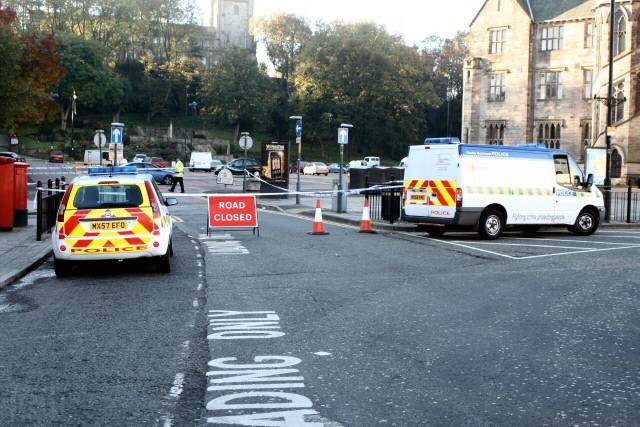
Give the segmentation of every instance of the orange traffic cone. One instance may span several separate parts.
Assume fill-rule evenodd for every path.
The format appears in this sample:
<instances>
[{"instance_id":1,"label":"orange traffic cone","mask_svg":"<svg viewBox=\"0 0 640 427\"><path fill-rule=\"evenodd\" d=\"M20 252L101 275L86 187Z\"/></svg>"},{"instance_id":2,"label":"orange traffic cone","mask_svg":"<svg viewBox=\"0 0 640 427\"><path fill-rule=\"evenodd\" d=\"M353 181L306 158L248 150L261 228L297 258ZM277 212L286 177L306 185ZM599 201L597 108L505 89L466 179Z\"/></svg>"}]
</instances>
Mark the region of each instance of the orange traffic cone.
<instances>
[{"instance_id":1,"label":"orange traffic cone","mask_svg":"<svg viewBox=\"0 0 640 427\"><path fill-rule=\"evenodd\" d=\"M330 234L325 230L322 217L321 204L320 200L318 198L316 206L314 222L313 227L313 231L308 234L312 235L326 235Z\"/></svg>"},{"instance_id":2,"label":"orange traffic cone","mask_svg":"<svg viewBox=\"0 0 640 427\"><path fill-rule=\"evenodd\" d=\"M368 197L365 197L362 218L359 233L364 233L373 234L377 233L372 229L372 220L371 222L369 203Z\"/></svg>"}]
</instances>

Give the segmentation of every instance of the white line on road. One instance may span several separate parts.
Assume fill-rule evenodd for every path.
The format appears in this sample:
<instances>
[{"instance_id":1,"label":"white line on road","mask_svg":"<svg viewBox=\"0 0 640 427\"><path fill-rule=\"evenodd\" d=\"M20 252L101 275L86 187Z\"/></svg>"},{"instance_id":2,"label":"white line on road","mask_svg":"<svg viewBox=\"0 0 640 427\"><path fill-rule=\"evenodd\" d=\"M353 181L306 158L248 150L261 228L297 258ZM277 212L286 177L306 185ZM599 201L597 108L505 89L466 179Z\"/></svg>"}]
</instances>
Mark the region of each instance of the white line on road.
<instances>
[{"instance_id":1,"label":"white line on road","mask_svg":"<svg viewBox=\"0 0 640 427\"><path fill-rule=\"evenodd\" d=\"M575 251L560 253L556 253L530 256L518 257L515 259L523 259L521 260L549 257L569 255L576 254L589 253L611 251L622 250L627 249L640 248L640 245L635 245L631 246L621 247L608 248L592 249L579 251Z\"/></svg>"},{"instance_id":2,"label":"white line on road","mask_svg":"<svg viewBox=\"0 0 640 427\"><path fill-rule=\"evenodd\" d=\"M549 248L565 249L584 250L594 249L593 248L566 246L548 245L517 243L512 243L490 242L482 242L478 241L473 244L482 245L490 245L505 246L526 247ZM457 241L454 243L462 243Z\"/></svg>"},{"instance_id":3,"label":"white line on road","mask_svg":"<svg viewBox=\"0 0 640 427\"><path fill-rule=\"evenodd\" d=\"M561 239L549 238L545 238L536 240L539 241L549 241L566 242L587 243L592 244L596 244L617 245L627 246L630 244L627 242L611 242L591 240L566 239ZM510 240L526 240L523 238L507 237L503 237L503 239Z\"/></svg>"}]
</instances>

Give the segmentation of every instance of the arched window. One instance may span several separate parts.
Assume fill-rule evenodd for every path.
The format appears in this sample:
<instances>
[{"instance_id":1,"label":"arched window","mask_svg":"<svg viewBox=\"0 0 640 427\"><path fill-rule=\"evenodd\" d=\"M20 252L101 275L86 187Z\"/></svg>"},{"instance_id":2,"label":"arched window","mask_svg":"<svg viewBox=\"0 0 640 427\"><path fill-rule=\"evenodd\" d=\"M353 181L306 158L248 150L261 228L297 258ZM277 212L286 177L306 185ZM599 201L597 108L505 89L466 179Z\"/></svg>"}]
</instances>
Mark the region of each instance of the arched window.
<instances>
[{"instance_id":1,"label":"arched window","mask_svg":"<svg viewBox=\"0 0 640 427\"><path fill-rule=\"evenodd\" d=\"M555 149L559 149L561 145L561 122L540 122L538 125L538 142L544 144L546 148Z\"/></svg>"},{"instance_id":2,"label":"arched window","mask_svg":"<svg viewBox=\"0 0 640 427\"><path fill-rule=\"evenodd\" d=\"M618 9L615 14L614 33L614 55L618 55L622 53L626 50L626 39L627 23L626 18L624 12L620 9Z\"/></svg>"},{"instance_id":3,"label":"arched window","mask_svg":"<svg viewBox=\"0 0 640 427\"><path fill-rule=\"evenodd\" d=\"M240 10L238 5L234 5L233 9L234 15L238 15L240 14Z\"/></svg>"},{"instance_id":4,"label":"arched window","mask_svg":"<svg viewBox=\"0 0 640 427\"><path fill-rule=\"evenodd\" d=\"M493 122L487 123L487 143L491 145L504 145L504 134L506 125L505 122L499 121L497 122Z\"/></svg>"},{"instance_id":5,"label":"arched window","mask_svg":"<svg viewBox=\"0 0 640 427\"><path fill-rule=\"evenodd\" d=\"M613 123L619 122L624 119L625 107L625 102L626 100L625 95L624 80L615 85L614 89L615 93L616 104L612 111L612 119Z\"/></svg>"},{"instance_id":6,"label":"arched window","mask_svg":"<svg viewBox=\"0 0 640 427\"><path fill-rule=\"evenodd\" d=\"M584 160L586 157L586 150L590 147L591 143L591 120L583 120L581 123L581 147L582 145L581 154L581 160Z\"/></svg>"},{"instance_id":7,"label":"arched window","mask_svg":"<svg viewBox=\"0 0 640 427\"><path fill-rule=\"evenodd\" d=\"M619 153L617 149L612 150L611 159L611 178L621 178L622 174L622 157Z\"/></svg>"}]
</instances>

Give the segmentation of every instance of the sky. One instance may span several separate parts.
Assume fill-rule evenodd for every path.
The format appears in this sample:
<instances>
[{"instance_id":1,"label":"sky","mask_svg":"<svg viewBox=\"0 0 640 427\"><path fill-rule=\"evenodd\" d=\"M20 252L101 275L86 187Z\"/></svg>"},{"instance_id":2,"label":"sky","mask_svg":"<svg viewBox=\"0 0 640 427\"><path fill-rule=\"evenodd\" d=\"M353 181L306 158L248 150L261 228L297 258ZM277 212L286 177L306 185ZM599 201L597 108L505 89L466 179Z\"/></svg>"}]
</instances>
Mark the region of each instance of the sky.
<instances>
[{"instance_id":1,"label":"sky","mask_svg":"<svg viewBox=\"0 0 640 427\"><path fill-rule=\"evenodd\" d=\"M427 37L431 35L438 35L442 37L449 37L459 30L465 30L485 0L392 0L388 1L378 0L255 0L254 16L258 17L271 15L278 12L291 13L303 16L313 23L320 19L329 22L337 20L348 21L372 21L384 25L389 32L403 35L407 44L418 44ZM198 0L204 17L209 17L210 0Z\"/></svg>"}]
</instances>

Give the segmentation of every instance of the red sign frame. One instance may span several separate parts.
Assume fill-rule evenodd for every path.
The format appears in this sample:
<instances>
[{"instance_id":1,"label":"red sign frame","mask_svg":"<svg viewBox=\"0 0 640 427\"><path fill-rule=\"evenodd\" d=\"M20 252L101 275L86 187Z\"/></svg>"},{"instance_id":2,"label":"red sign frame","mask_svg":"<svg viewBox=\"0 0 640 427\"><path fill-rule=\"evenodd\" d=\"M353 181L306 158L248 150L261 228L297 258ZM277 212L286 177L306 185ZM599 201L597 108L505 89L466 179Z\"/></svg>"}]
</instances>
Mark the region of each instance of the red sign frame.
<instances>
[{"instance_id":1,"label":"red sign frame","mask_svg":"<svg viewBox=\"0 0 640 427\"><path fill-rule=\"evenodd\" d=\"M208 197L208 226L215 229L228 228L258 228L257 202L255 196L235 196L213 195Z\"/></svg>"}]
</instances>

